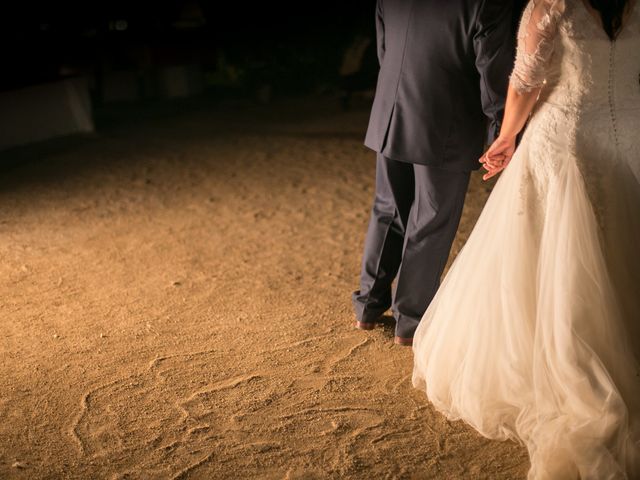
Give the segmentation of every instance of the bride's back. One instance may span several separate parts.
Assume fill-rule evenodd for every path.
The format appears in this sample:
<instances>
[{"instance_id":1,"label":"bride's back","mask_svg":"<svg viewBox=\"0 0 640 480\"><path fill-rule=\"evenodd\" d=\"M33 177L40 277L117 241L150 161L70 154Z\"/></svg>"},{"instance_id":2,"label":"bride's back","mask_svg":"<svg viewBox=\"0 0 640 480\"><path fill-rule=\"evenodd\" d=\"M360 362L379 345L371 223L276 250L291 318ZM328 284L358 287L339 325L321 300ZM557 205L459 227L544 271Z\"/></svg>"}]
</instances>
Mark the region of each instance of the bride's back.
<instances>
[{"instance_id":1,"label":"bride's back","mask_svg":"<svg viewBox=\"0 0 640 480\"><path fill-rule=\"evenodd\" d=\"M544 157L557 159L553 165L539 164L543 182L547 174L559 167L560 159L568 154L579 161L590 185L600 177L603 169L608 169L611 161L623 160L640 180L640 139L637 128L640 112L640 15L640 7L636 1L616 39L612 41L582 0L564 0L564 11L559 21L554 44L554 52L546 68L546 81L532 122L538 125L538 137L532 140L534 147L553 151L553 155Z\"/></svg>"},{"instance_id":2,"label":"bride's back","mask_svg":"<svg viewBox=\"0 0 640 480\"><path fill-rule=\"evenodd\" d=\"M637 0L633 5L622 29L614 40L610 39L603 27L588 9L583 0L566 0L565 10L559 24L554 53L547 71L547 84L541 100L581 110L599 110L603 111L633 108L640 108L640 27L640 13Z\"/></svg>"}]
</instances>

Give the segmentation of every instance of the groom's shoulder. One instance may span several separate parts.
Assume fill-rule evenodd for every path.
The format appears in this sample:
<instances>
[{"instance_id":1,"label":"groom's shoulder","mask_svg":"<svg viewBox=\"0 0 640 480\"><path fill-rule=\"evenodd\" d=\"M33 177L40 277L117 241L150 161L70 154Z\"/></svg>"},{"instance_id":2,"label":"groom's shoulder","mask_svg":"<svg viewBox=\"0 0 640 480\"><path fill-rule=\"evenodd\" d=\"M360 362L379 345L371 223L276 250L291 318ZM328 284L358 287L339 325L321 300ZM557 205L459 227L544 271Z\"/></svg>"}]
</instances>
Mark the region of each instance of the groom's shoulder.
<instances>
[{"instance_id":1,"label":"groom's shoulder","mask_svg":"<svg viewBox=\"0 0 640 480\"><path fill-rule=\"evenodd\" d=\"M479 21L485 21L492 18L505 18L508 12L518 8L520 4L526 3L526 0L448 0L444 1L438 0L377 0L385 22L390 26L396 26L401 29L416 23L429 27L439 27L437 28L425 28L418 32L413 32L425 35L434 34L440 32L448 26L459 32L470 32Z\"/></svg>"},{"instance_id":2,"label":"groom's shoulder","mask_svg":"<svg viewBox=\"0 0 640 480\"><path fill-rule=\"evenodd\" d=\"M449 17L461 19L469 19L481 14L489 14L503 10L510 10L520 1L516 0L448 0L444 1L436 0L378 0L383 3L386 10L405 10L410 9L411 15L416 15L427 14L437 17Z\"/></svg>"}]
</instances>

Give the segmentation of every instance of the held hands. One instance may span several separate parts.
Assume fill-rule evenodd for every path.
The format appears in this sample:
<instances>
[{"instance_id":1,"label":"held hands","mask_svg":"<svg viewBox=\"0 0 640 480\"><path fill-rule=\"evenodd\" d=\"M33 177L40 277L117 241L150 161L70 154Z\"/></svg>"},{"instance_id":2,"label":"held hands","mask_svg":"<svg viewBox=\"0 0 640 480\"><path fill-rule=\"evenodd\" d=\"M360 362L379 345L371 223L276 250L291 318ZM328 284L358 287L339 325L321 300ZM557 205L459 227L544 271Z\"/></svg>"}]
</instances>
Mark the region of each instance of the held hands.
<instances>
[{"instance_id":1,"label":"held hands","mask_svg":"<svg viewBox=\"0 0 640 480\"><path fill-rule=\"evenodd\" d=\"M487 172L483 177L483 180L487 180L495 176L507 167L515 151L516 145L516 137L511 138L498 137L485 153L479 160Z\"/></svg>"}]
</instances>

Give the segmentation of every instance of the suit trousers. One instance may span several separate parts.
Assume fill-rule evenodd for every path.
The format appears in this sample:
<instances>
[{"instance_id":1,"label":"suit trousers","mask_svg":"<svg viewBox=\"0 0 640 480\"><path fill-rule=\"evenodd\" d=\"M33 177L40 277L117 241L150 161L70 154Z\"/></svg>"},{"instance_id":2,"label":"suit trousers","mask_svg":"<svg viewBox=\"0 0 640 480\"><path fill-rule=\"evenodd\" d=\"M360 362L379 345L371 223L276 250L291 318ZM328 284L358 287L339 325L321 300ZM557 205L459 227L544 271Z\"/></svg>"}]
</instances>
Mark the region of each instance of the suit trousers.
<instances>
[{"instance_id":1,"label":"suit trousers","mask_svg":"<svg viewBox=\"0 0 640 480\"><path fill-rule=\"evenodd\" d=\"M378 154L377 161L375 197L365 242L359 290L353 293L352 299L358 320L364 322L374 322L391 307L396 321L396 336L403 338L412 338L421 319L438 288L460 220L471 172L455 172L435 167L397 161ZM397 279L395 290L392 295L392 282Z\"/></svg>"}]
</instances>

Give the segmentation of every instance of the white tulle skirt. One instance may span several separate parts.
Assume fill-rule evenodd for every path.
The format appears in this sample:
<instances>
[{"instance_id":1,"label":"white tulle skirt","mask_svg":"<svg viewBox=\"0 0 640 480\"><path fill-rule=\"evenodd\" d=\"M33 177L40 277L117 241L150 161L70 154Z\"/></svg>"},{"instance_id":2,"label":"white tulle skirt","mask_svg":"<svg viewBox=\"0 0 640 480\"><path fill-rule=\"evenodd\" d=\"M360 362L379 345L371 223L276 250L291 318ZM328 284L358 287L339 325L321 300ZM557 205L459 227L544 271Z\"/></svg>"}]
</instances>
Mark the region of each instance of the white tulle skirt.
<instances>
[{"instance_id":1,"label":"white tulle skirt","mask_svg":"<svg viewBox=\"0 0 640 480\"><path fill-rule=\"evenodd\" d=\"M497 183L472 234L443 281L441 288L424 316L414 338L414 386L425 390L431 403L451 420L462 419L489 439L513 439L524 444L530 453L530 479L640 479L640 377L638 365L640 332L640 183L632 165L620 160L606 164L606 176L580 162L563 140L554 145L531 125L508 168ZM592 183L587 176L599 175Z\"/></svg>"}]
</instances>

